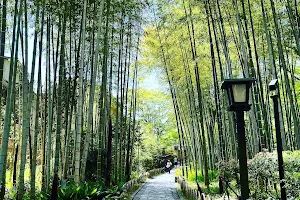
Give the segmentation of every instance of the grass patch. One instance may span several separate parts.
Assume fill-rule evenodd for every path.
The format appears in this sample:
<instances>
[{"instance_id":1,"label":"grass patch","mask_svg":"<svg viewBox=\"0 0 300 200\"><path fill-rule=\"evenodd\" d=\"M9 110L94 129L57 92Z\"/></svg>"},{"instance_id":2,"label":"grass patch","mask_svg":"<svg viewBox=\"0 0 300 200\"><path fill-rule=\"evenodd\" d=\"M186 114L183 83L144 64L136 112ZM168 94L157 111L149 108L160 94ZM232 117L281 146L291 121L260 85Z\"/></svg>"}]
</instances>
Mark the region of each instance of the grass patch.
<instances>
[{"instance_id":1,"label":"grass patch","mask_svg":"<svg viewBox=\"0 0 300 200\"><path fill-rule=\"evenodd\" d=\"M197 172L197 179L196 176L196 171L192 170L194 171L189 171L188 176L188 177L186 180L190 187L197 190L197 185L196 183L198 182L201 188L203 193L208 194L212 196L215 196L219 194L219 182L218 180L219 172L215 170L209 170L208 175L209 175L210 183L209 187L206 187L204 181L204 176L200 170L198 171ZM181 168L177 168L175 172L175 176L182 176L182 172Z\"/></svg>"}]
</instances>

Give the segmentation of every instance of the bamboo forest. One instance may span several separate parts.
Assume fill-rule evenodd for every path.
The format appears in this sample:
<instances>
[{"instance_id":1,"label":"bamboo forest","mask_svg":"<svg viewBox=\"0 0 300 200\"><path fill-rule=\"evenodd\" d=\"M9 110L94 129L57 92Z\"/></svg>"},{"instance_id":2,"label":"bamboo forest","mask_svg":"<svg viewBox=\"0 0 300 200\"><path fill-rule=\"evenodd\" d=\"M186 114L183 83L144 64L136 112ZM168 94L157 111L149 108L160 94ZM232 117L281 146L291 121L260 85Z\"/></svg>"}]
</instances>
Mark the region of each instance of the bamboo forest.
<instances>
[{"instance_id":1,"label":"bamboo forest","mask_svg":"<svg viewBox=\"0 0 300 200\"><path fill-rule=\"evenodd\" d=\"M108 199L159 200L186 199L190 200L221 199L287 199L300 200L300 0L0 0L0 150L0 199L43 199L47 200Z\"/></svg>"}]
</instances>

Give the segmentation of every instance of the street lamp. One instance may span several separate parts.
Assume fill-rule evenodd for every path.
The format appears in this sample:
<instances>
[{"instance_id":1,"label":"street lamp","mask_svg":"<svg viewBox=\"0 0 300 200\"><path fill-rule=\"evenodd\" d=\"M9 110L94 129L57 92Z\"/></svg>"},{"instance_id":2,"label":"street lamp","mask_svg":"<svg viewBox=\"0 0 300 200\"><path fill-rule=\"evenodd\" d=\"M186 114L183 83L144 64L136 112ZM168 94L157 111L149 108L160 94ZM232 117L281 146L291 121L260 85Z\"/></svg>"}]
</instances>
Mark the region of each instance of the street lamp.
<instances>
[{"instance_id":1,"label":"street lamp","mask_svg":"<svg viewBox=\"0 0 300 200\"><path fill-rule=\"evenodd\" d=\"M280 182L281 194L281 198L282 200L286 200L286 193L284 179L284 169L283 165L282 146L282 140L280 130L279 112L278 109L278 102L279 94L278 81L277 79L273 79L269 84L269 89L271 98L273 99L274 115L275 120L276 136L277 148L278 158L279 172Z\"/></svg>"},{"instance_id":2,"label":"street lamp","mask_svg":"<svg viewBox=\"0 0 300 200\"><path fill-rule=\"evenodd\" d=\"M247 158L246 143L245 130L244 111L249 111L251 107L249 103L249 97L250 89L252 85L255 81L254 79L249 79L244 78L240 79L225 79L222 84L222 89L226 90L228 98L228 104L229 102L228 109L230 111L236 111L237 127L238 146L239 156L240 175L241 191L241 196L242 200L245 200L249 198L250 191L249 188L248 172L247 165Z\"/></svg>"}]
</instances>

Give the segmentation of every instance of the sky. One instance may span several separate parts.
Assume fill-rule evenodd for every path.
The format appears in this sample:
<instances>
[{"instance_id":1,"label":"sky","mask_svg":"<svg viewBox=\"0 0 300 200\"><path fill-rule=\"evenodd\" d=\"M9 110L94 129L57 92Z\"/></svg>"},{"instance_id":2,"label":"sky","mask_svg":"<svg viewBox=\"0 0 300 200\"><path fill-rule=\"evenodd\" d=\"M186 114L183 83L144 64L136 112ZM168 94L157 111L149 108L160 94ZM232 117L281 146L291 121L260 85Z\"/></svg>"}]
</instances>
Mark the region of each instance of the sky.
<instances>
[{"instance_id":1,"label":"sky","mask_svg":"<svg viewBox=\"0 0 300 200\"><path fill-rule=\"evenodd\" d=\"M146 76L146 78L140 83L140 87L151 90L159 90L161 86L162 82L161 84L160 78L159 78L157 73L153 72L150 72L148 76Z\"/></svg>"},{"instance_id":2,"label":"sky","mask_svg":"<svg viewBox=\"0 0 300 200\"><path fill-rule=\"evenodd\" d=\"M154 90L162 92L167 92L168 90L168 84L164 81L165 73L159 68L155 68L157 69L148 70L145 72L141 72L142 74L142 79L140 79L140 82L139 87L149 90Z\"/></svg>"}]
</instances>

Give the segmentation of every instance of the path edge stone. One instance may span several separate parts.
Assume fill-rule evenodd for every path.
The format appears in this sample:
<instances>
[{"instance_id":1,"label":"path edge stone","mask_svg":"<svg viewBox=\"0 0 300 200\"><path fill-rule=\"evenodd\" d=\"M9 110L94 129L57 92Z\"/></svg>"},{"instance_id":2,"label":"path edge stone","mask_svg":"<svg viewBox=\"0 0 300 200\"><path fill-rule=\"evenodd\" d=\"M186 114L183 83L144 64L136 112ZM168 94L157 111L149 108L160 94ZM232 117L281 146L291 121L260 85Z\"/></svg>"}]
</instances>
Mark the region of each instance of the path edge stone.
<instances>
[{"instance_id":1,"label":"path edge stone","mask_svg":"<svg viewBox=\"0 0 300 200\"><path fill-rule=\"evenodd\" d=\"M131 200L135 199L134 198L137 194L147 183L148 179L135 191L131 196L130 199Z\"/></svg>"}]
</instances>

